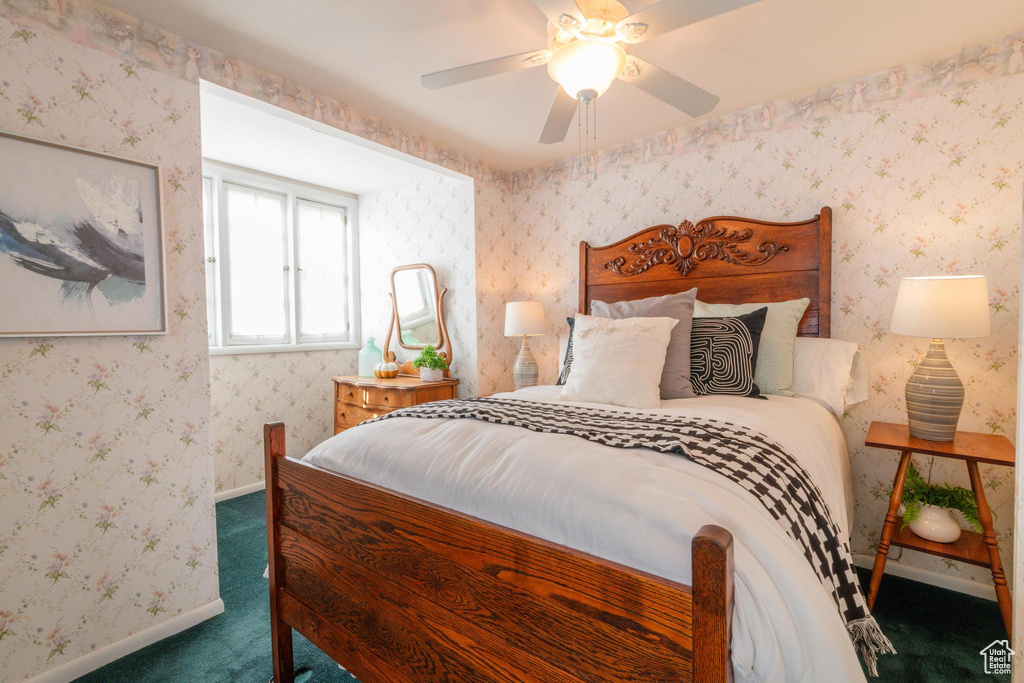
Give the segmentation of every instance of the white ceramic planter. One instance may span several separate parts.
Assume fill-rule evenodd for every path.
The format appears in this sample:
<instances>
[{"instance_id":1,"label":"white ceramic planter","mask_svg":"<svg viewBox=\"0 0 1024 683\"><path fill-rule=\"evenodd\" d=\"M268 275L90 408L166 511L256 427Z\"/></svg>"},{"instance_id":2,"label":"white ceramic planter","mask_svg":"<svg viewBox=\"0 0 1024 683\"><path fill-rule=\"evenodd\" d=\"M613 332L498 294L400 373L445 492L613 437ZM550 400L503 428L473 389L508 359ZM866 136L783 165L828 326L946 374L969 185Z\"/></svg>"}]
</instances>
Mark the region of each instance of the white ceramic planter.
<instances>
[{"instance_id":1,"label":"white ceramic planter","mask_svg":"<svg viewBox=\"0 0 1024 683\"><path fill-rule=\"evenodd\" d=\"M922 505L916 520L909 522L910 529L918 536L924 539L941 543L950 543L956 541L961 536L961 528L951 512L947 509L931 505Z\"/></svg>"},{"instance_id":2,"label":"white ceramic planter","mask_svg":"<svg viewBox=\"0 0 1024 683\"><path fill-rule=\"evenodd\" d=\"M432 382L441 381L443 378L443 369L436 369L420 368L419 373L420 373L420 377L423 381Z\"/></svg>"}]
</instances>

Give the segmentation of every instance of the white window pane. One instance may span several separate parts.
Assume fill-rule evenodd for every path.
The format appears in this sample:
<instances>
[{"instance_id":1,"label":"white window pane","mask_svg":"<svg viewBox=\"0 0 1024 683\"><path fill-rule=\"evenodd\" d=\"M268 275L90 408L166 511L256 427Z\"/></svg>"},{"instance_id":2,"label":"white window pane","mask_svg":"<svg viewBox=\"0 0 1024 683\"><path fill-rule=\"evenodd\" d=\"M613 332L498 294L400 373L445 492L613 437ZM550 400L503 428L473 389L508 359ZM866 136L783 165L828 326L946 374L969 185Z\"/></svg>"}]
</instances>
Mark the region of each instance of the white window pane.
<instances>
[{"instance_id":1,"label":"white window pane","mask_svg":"<svg viewBox=\"0 0 1024 683\"><path fill-rule=\"evenodd\" d=\"M213 179L204 176L202 186L203 217L204 225L206 266L206 285L208 328L208 343L212 345L216 344L216 279L215 264L212 260L214 256L213 241L213 208L212 203Z\"/></svg>"},{"instance_id":2,"label":"white window pane","mask_svg":"<svg viewBox=\"0 0 1024 683\"><path fill-rule=\"evenodd\" d=\"M336 338L346 336L348 323L347 263L345 209L300 199L297 203L297 225L296 254L299 271L299 334L304 341L313 341L318 338Z\"/></svg>"},{"instance_id":3,"label":"white window pane","mask_svg":"<svg viewBox=\"0 0 1024 683\"><path fill-rule=\"evenodd\" d=\"M284 268L287 263L285 240L286 196L225 183L226 224L228 247L230 332L231 337L286 339L288 335L286 282Z\"/></svg>"}]
</instances>

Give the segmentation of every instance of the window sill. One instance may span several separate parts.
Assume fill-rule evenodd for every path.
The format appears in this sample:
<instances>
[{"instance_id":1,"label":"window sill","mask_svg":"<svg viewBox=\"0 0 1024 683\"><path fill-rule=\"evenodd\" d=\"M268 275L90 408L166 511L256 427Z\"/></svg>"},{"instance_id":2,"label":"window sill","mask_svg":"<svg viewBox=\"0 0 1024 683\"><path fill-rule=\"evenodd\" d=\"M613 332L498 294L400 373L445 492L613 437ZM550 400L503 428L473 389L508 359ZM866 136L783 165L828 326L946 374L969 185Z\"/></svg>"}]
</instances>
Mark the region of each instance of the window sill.
<instances>
[{"instance_id":1,"label":"window sill","mask_svg":"<svg viewBox=\"0 0 1024 683\"><path fill-rule=\"evenodd\" d=\"M321 342L319 343L286 344L246 345L209 347L209 352L211 356L225 355L262 354L319 351L360 350L361 345L353 342Z\"/></svg>"}]
</instances>

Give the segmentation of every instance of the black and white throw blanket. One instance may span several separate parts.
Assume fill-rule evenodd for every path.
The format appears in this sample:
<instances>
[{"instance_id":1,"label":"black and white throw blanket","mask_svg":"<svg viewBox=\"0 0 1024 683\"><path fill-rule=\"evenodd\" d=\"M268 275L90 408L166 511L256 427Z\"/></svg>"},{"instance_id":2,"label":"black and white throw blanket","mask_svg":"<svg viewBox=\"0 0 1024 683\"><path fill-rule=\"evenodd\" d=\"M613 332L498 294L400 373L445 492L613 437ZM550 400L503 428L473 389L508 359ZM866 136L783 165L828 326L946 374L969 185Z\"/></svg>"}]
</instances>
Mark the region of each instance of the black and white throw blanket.
<instances>
[{"instance_id":1,"label":"black and white throw blanket","mask_svg":"<svg viewBox=\"0 0 1024 683\"><path fill-rule=\"evenodd\" d=\"M648 448L658 452L678 454L715 471L752 493L791 538L799 543L808 562L834 600L855 647L872 675L877 677L877 655L896 652L867 608L852 561L849 544L841 539L841 533L822 494L800 463L773 441L747 428L723 421L646 413L637 413L509 399L483 398L440 401L394 411L369 422L402 417L455 419L465 418L519 427L536 432L571 435L607 446L622 448Z\"/></svg>"}]
</instances>

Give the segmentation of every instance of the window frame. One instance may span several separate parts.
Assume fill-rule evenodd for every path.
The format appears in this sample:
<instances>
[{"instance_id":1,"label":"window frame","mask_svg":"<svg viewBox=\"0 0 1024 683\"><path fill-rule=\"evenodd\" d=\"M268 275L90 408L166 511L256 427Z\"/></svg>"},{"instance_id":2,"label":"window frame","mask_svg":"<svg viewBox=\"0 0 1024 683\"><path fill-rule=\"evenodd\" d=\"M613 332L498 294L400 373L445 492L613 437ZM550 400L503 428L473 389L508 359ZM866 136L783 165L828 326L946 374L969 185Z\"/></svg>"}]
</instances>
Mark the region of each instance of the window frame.
<instances>
[{"instance_id":1,"label":"window frame","mask_svg":"<svg viewBox=\"0 0 1024 683\"><path fill-rule=\"evenodd\" d=\"M210 355L328 350L351 350L361 348L359 298L358 241L358 198L354 195L204 159L202 177L211 180L213 192L212 224L204 236L208 248L212 239L215 290L212 297L208 290L207 315L216 319L216 329L209 347ZM262 340L251 337L242 337L232 342L229 330L231 317L229 260L226 256L230 250L226 218L226 183L284 196L284 272L286 331L285 337ZM301 237L297 222L298 204L301 200L343 209L345 217L345 253L341 256L348 274L347 299L344 303L347 314L347 333L330 338L318 335L315 341L303 340L300 335L301 289L297 242Z\"/></svg>"},{"instance_id":2,"label":"window frame","mask_svg":"<svg viewBox=\"0 0 1024 683\"><path fill-rule=\"evenodd\" d=\"M209 203L203 202L204 222L204 241L208 335L208 346L212 348L220 345L219 305L221 300L218 264L220 251L217 243L214 217L219 210L219 203L217 195L217 185L213 177L204 173L202 177L202 185L203 199L205 200L207 192L207 183L209 183Z\"/></svg>"},{"instance_id":3,"label":"window frame","mask_svg":"<svg viewBox=\"0 0 1024 683\"><path fill-rule=\"evenodd\" d=\"M344 213L346 235L343 258L346 263L352 262L352 245L348 240L350 209L337 203L316 199L308 194L293 197L292 206L292 231L293 257L295 272L293 277L295 314L294 319L294 337L297 343L306 345L320 343L340 343L348 340L344 337L350 337L353 321L352 308L354 304L350 291L354 282L349 281L346 285L345 313L349 330L343 335L336 335L332 338L321 335L303 341L302 326L302 307L300 303L302 295L302 266L299 249L302 227L299 218L299 203L303 202L342 209Z\"/></svg>"}]
</instances>

